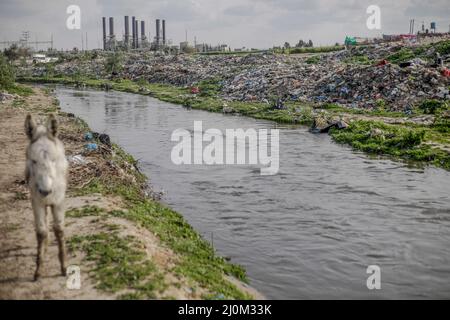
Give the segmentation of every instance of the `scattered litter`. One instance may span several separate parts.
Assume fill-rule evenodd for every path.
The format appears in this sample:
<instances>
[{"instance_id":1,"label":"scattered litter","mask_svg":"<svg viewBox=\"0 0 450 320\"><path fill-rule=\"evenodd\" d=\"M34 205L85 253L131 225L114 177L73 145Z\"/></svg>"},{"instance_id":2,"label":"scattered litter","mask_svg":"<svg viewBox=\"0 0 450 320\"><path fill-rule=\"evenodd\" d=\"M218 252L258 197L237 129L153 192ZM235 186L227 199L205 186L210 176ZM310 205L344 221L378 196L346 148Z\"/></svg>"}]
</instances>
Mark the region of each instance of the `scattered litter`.
<instances>
[{"instance_id":1,"label":"scattered litter","mask_svg":"<svg viewBox=\"0 0 450 320\"><path fill-rule=\"evenodd\" d=\"M98 149L98 145L95 143L87 143L89 144L85 144L85 146L84 146L87 151L94 151Z\"/></svg>"},{"instance_id":2,"label":"scattered litter","mask_svg":"<svg viewBox=\"0 0 450 320\"><path fill-rule=\"evenodd\" d=\"M67 159L70 164L83 165L89 162L80 154L79 155L69 156L67 156Z\"/></svg>"},{"instance_id":3,"label":"scattered litter","mask_svg":"<svg viewBox=\"0 0 450 320\"><path fill-rule=\"evenodd\" d=\"M191 94L196 94L200 93L200 89L197 87L191 87L191 91L190 89Z\"/></svg>"},{"instance_id":4,"label":"scattered litter","mask_svg":"<svg viewBox=\"0 0 450 320\"><path fill-rule=\"evenodd\" d=\"M92 135L93 138L98 140L103 144L108 145L106 146L111 147L111 143L110 136L106 134L103 133L101 134L97 132L93 132Z\"/></svg>"},{"instance_id":5,"label":"scattered litter","mask_svg":"<svg viewBox=\"0 0 450 320\"><path fill-rule=\"evenodd\" d=\"M338 117L330 119L324 114L319 114L313 119L313 124L310 130L313 133L326 133L332 128L336 128L340 130L342 129L346 129L349 125L344 121Z\"/></svg>"},{"instance_id":6,"label":"scattered litter","mask_svg":"<svg viewBox=\"0 0 450 320\"><path fill-rule=\"evenodd\" d=\"M84 135L84 140L87 141L91 141L93 138L93 134L90 132L86 132Z\"/></svg>"},{"instance_id":7,"label":"scattered litter","mask_svg":"<svg viewBox=\"0 0 450 320\"><path fill-rule=\"evenodd\" d=\"M446 68L444 68L441 72L444 77L450 77L450 69Z\"/></svg>"},{"instance_id":8,"label":"scattered litter","mask_svg":"<svg viewBox=\"0 0 450 320\"><path fill-rule=\"evenodd\" d=\"M3 102L8 100L12 100L18 97L19 97L19 96L15 94L11 94L4 92L0 92L0 102L2 102L3 104Z\"/></svg>"}]
</instances>

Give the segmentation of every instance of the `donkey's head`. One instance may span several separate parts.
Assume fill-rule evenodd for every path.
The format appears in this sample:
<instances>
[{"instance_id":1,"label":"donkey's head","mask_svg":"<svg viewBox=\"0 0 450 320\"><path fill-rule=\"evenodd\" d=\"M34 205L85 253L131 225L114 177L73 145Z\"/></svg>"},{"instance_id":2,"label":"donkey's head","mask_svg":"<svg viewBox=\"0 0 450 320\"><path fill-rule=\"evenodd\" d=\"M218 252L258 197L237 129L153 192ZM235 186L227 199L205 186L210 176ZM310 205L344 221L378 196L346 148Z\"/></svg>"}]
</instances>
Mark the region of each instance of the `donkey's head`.
<instances>
[{"instance_id":1,"label":"donkey's head","mask_svg":"<svg viewBox=\"0 0 450 320\"><path fill-rule=\"evenodd\" d=\"M57 136L58 126L56 118L52 114L48 119L47 125L37 125L30 114L28 114L25 123L25 131L30 141L30 144L27 151L27 177L32 188L38 192L43 198L50 194L53 190L54 183L57 178L57 169L59 154L58 155Z\"/></svg>"}]
</instances>

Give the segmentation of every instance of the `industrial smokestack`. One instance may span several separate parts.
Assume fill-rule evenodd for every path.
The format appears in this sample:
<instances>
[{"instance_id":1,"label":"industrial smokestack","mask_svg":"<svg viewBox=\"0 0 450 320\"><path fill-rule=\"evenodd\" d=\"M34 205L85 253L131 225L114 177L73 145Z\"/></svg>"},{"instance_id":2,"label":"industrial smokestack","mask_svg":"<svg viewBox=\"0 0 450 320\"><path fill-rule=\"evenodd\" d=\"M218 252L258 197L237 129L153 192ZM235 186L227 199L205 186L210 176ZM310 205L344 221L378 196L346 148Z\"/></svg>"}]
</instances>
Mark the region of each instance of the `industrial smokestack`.
<instances>
[{"instance_id":1,"label":"industrial smokestack","mask_svg":"<svg viewBox=\"0 0 450 320\"><path fill-rule=\"evenodd\" d=\"M135 18L136 17L132 16L132 47L133 49L136 48L136 37L135 22Z\"/></svg>"},{"instance_id":2,"label":"industrial smokestack","mask_svg":"<svg viewBox=\"0 0 450 320\"><path fill-rule=\"evenodd\" d=\"M165 24L165 20L162 20L162 41L163 45L166 45L166 33Z\"/></svg>"},{"instance_id":3,"label":"industrial smokestack","mask_svg":"<svg viewBox=\"0 0 450 320\"><path fill-rule=\"evenodd\" d=\"M114 22L113 17L109 17L109 33L110 37L114 36Z\"/></svg>"},{"instance_id":4,"label":"industrial smokestack","mask_svg":"<svg viewBox=\"0 0 450 320\"><path fill-rule=\"evenodd\" d=\"M124 19L125 27L125 45L128 50L129 44L129 17L127 16L123 17L126 19Z\"/></svg>"},{"instance_id":5,"label":"industrial smokestack","mask_svg":"<svg viewBox=\"0 0 450 320\"><path fill-rule=\"evenodd\" d=\"M145 21L141 21L141 41L145 39Z\"/></svg>"},{"instance_id":6,"label":"industrial smokestack","mask_svg":"<svg viewBox=\"0 0 450 320\"><path fill-rule=\"evenodd\" d=\"M138 20L135 20L135 26L136 42L136 46L134 47L139 48L139 39L138 24L139 23Z\"/></svg>"},{"instance_id":7,"label":"industrial smokestack","mask_svg":"<svg viewBox=\"0 0 450 320\"><path fill-rule=\"evenodd\" d=\"M160 19L156 19L156 42L157 46L159 46L160 40Z\"/></svg>"},{"instance_id":8,"label":"industrial smokestack","mask_svg":"<svg viewBox=\"0 0 450 320\"><path fill-rule=\"evenodd\" d=\"M106 50L106 18L104 17L102 17L102 21L103 33L103 49Z\"/></svg>"}]
</instances>

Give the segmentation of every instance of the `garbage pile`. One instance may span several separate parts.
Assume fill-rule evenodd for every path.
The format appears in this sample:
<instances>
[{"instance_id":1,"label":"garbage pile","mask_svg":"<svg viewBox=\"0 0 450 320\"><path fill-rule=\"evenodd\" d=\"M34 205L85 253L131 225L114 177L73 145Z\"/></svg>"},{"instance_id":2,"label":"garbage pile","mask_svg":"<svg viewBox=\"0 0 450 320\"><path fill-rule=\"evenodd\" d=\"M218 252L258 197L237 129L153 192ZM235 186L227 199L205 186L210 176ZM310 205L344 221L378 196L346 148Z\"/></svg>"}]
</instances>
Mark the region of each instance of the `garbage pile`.
<instances>
[{"instance_id":1,"label":"garbage pile","mask_svg":"<svg viewBox=\"0 0 450 320\"><path fill-rule=\"evenodd\" d=\"M270 60L267 55L250 55L244 56L222 55L214 56L192 55L179 55L175 56L153 55L149 55L144 59L131 56L127 59L123 70L119 75L125 78L135 80L140 79L144 79L151 83L162 83L180 86L191 86L203 80L215 78L226 79L239 72L244 69L269 63Z\"/></svg>"},{"instance_id":2,"label":"garbage pile","mask_svg":"<svg viewBox=\"0 0 450 320\"><path fill-rule=\"evenodd\" d=\"M250 101L260 100L260 101L269 99L274 96L292 100L298 100L307 99L310 93L314 88L314 84L318 81L327 76L331 70L317 65L304 63L303 59L292 57L277 57L266 63L249 68L234 76L224 81L222 92L224 98L231 100ZM334 65L331 69L337 69Z\"/></svg>"},{"instance_id":3,"label":"garbage pile","mask_svg":"<svg viewBox=\"0 0 450 320\"><path fill-rule=\"evenodd\" d=\"M286 100L297 101L311 101L319 103L335 103L350 107L372 109L380 105L386 106L394 111L402 111L425 99L449 99L450 69L450 43L439 43L439 51L436 45L428 44L424 45L395 42L374 44L353 47L347 50L323 54L278 55L269 53L240 55L167 55L151 52L121 53L120 68L113 72L107 72L105 65L110 53L98 52L91 58L75 56L56 64L51 71L48 66L37 65L28 70L34 76L41 76L51 72L68 76L81 75L92 78L123 78L137 81L144 80L153 83L161 83L185 87L193 94L198 93L198 83L210 79L216 79L220 87L219 96L225 100L250 101Z\"/></svg>"},{"instance_id":4,"label":"garbage pile","mask_svg":"<svg viewBox=\"0 0 450 320\"><path fill-rule=\"evenodd\" d=\"M423 63L419 62L404 68L393 64L384 64L365 67L348 67L330 75L329 77L318 82L309 96L311 100L321 102L336 103L356 108L363 108L370 109L375 108L379 105L381 101L395 111L402 111L411 107L419 101L427 98L446 99L450 98L448 88L449 78L444 76L437 69L427 68Z\"/></svg>"},{"instance_id":5,"label":"garbage pile","mask_svg":"<svg viewBox=\"0 0 450 320\"><path fill-rule=\"evenodd\" d=\"M323 55L313 63L308 63L308 58L291 58L281 59L245 70L224 82L222 92L224 98L245 101L264 100L274 96L281 97L286 100L296 100L312 101L320 103L334 103L355 108L373 109L383 105L394 111L404 111L410 109L419 101L426 99L450 99L448 87L450 83L450 71L446 66L450 60L450 54L440 57L433 47L420 48L416 50L421 52L420 57L416 57L410 52L411 58L397 63L392 63L387 60L396 55L404 54L404 44L391 43L360 47L356 47L349 50ZM360 59L363 63L351 63Z\"/></svg>"}]
</instances>

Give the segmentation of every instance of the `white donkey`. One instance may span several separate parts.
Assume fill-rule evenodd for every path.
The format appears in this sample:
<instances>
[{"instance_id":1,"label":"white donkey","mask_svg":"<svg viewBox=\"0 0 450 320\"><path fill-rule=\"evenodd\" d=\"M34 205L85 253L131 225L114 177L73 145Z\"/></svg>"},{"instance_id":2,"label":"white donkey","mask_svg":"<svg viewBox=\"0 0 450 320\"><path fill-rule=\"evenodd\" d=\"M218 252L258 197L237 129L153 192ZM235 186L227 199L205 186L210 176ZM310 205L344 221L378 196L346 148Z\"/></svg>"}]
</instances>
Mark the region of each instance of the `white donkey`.
<instances>
[{"instance_id":1,"label":"white donkey","mask_svg":"<svg viewBox=\"0 0 450 320\"><path fill-rule=\"evenodd\" d=\"M26 151L26 167L25 176L30 189L32 206L34 214L38 246L37 251L36 269L34 279L37 280L40 276L48 241L47 208L51 209L53 217L53 228L58 244L60 265L62 275L66 275L65 256L64 229L64 217L65 213L64 202L67 183L67 171L68 165L65 155L63 143L57 138L58 126L57 121L53 115L50 116L46 127L42 125L36 125L31 115L27 115L25 123L25 131L30 141L29 145Z\"/></svg>"}]
</instances>

